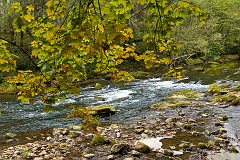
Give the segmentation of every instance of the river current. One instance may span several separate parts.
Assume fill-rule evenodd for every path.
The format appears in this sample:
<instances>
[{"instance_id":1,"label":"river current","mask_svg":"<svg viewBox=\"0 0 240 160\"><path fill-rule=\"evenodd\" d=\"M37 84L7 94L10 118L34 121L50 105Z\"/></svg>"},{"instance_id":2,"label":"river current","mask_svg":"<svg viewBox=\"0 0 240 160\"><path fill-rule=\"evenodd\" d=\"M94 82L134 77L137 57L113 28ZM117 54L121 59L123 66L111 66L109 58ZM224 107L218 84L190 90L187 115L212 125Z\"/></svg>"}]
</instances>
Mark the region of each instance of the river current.
<instances>
[{"instance_id":1,"label":"river current","mask_svg":"<svg viewBox=\"0 0 240 160\"><path fill-rule=\"evenodd\" d=\"M92 84L82 88L79 95L68 95L65 101L55 104L53 111L47 114L43 111L44 106L38 100L35 105L25 104L20 103L13 97L0 97L0 106L2 114L0 116L0 137L7 132L19 133L20 132L30 132L55 128L58 127L65 127L78 124L81 122L81 118L66 118L66 115L72 111L67 107L71 104L78 105L83 107L109 104L115 107L117 111L115 115L105 118L101 118L99 121L117 123L130 123L133 121L137 121L144 117L148 117L153 118L158 115L158 113L149 109L149 106L154 103L161 101L168 93L179 90L185 89L189 89L201 92L205 92L211 83L224 81L232 84L239 80L237 75L233 78L224 74L230 75L224 71L221 76L210 77L209 75L202 75L196 72L193 72L185 78L180 80L165 81L161 78L153 78L142 80L137 80L127 83L123 86L115 84L109 84L103 85L101 89L96 90ZM235 108L224 109L224 113L236 118L231 120L231 125L229 126L235 130L239 131L240 128L238 124L240 115L240 110ZM234 110L238 112L230 112Z\"/></svg>"}]
</instances>

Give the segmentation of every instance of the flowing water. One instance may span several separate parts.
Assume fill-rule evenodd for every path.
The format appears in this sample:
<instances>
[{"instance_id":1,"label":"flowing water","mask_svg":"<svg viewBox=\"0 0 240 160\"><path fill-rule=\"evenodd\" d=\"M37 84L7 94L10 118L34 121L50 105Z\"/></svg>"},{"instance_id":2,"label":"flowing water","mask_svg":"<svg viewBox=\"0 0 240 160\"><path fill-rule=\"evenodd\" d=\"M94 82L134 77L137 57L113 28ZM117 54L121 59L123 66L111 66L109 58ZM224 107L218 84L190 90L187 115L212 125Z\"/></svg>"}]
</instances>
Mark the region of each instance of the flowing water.
<instances>
[{"instance_id":1,"label":"flowing water","mask_svg":"<svg viewBox=\"0 0 240 160\"><path fill-rule=\"evenodd\" d=\"M72 111L67 107L71 104L77 105L85 107L90 106L108 104L112 105L116 108L117 112L115 115L106 118L102 118L101 121L106 122L113 122L130 123L133 121L137 121L143 117L149 117L153 118L158 115L158 113L147 108L152 104L160 101L170 92L185 89L195 90L201 92L205 92L209 86L210 83L224 81L232 83L239 80L239 74L235 74L235 75L224 70L220 76L212 77L208 75L203 75L199 72L192 72L185 75L189 77L181 80L165 81L160 78L154 78L142 80L137 80L127 83L123 86L115 84L106 84L99 90L97 90L91 85L82 88L79 96L69 95L65 101L55 104L55 109L51 112L47 114L43 111L44 106L41 104L40 100L34 105L26 104L22 104L17 101L15 97L8 96L0 97L0 106L2 114L0 116L0 138L7 132L19 133L34 132L42 130L47 130L58 127L64 127L81 123L81 118L66 118L66 115ZM223 112L232 117L229 127L230 128L239 134L240 127L238 126L240 111L239 107L223 109Z\"/></svg>"}]
</instances>

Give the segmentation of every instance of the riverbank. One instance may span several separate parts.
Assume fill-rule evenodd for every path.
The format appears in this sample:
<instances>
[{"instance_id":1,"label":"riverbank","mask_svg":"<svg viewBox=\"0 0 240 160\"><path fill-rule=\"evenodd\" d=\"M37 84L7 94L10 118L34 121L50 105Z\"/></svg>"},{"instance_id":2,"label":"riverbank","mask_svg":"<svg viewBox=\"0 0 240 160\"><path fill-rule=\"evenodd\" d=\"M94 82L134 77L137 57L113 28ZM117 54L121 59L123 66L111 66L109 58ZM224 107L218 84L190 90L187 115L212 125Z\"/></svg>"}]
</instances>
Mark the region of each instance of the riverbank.
<instances>
[{"instance_id":1,"label":"riverbank","mask_svg":"<svg viewBox=\"0 0 240 160\"><path fill-rule=\"evenodd\" d=\"M104 159L124 159L128 160L141 159L151 160L160 159L189 159L200 160L206 158L208 155L209 151L219 152L222 149L228 151L228 154L234 154L231 156L239 156L232 153L235 147L230 144L231 139L225 134L226 130L221 127L206 134L201 126L215 119L209 119L205 122L201 122L197 119L187 118L181 113L175 117L164 120L160 119L148 121L143 120L140 122L133 124L112 124L101 126L92 126L92 129L98 132L94 134L90 128L84 129L80 126L71 126L67 128L58 128L53 130L53 135L47 137L43 140L10 147L7 149L2 151L0 159L32 159L36 160L45 159L67 159L93 159L97 160ZM143 140L148 146L137 142ZM187 124L187 126L183 126L180 124ZM208 117L213 115L204 115Z\"/></svg>"}]
</instances>

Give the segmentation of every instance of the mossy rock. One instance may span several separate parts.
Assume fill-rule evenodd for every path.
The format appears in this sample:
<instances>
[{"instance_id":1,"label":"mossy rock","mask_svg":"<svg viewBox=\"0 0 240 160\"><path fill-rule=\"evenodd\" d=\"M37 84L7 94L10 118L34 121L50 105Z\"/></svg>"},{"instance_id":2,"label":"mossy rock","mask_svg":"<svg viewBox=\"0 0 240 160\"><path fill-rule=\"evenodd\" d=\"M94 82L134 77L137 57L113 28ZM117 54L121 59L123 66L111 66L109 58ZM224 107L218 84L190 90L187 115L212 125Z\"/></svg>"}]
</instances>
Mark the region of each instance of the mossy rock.
<instances>
[{"instance_id":1,"label":"mossy rock","mask_svg":"<svg viewBox=\"0 0 240 160\"><path fill-rule=\"evenodd\" d=\"M116 111L114 107L110 105L105 105L101 106L94 106L85 108L85 111L89 114L93 116L98 116L103 117L110 116L114 114L115 114Z\"/></svg>"},{"instance_id":2,"label":"mossy rock","mask_svg":"<svg viewBox=\"0 0 240 160\"><path fill-rule=\"evenodd\" d=\"M189 65L196 65L201 64L204 62L200 59L194 59L190 58L186 60L186 63Z\"/></svg>"},{"instance_id":3,"label":"mossy rock","mask_svg":"<svg viewBox=\"0 0 240 160\"><path fill-rule=\"evenodd\" d=\"M204 96L206 94L195 91L191 90L180 90L182 91L178 91L171 94L166 98L169 99L180 99L195 98L199 98Z\"/></svg>"},{"instance_id":4,"label":"mossy rock","mask_svg":"<svg viewBox=\"0 0 240 160\"><path fill-rule=\"evenodd\" d=\"M204 149L208 148L207 144L200 142L199 142L197 146L199 147L197 148Z\"/></svg>"},{"instance_id":5,"label":"mossy rock","mask_svg":"<svg viewBox=\"0 0 240 160\"><path fill-rule=\"evenodd\" d=\"M230 103L230 105L236 105L234 106L240 105L240 97L237 98Z\"/></svg>"},{"instance_id":6,"label":"mossy rock","mask_svg":"<svg viewBox=\"0 0 240 160\"><path fill-rule=\"evenodd\" d=\"M210 100L210 101L215 102L225 103L231 105L236 105L234 106L239 105L240 105L240 98L238 94L230 93L229 93L225 95L221 95L213 96Z\"/></svg>"},{"instance_id":7,"label":"mossy rock","mask_svg":"<svg viewBox=\"0 0 240 160\"><path fill-rule=\"evenodd\" d=\"M95 145L102 145L107 143L107 141L105 137L99 136L95 136L94 138L93 136L92 143Z\"/></svg>"},{"instance_id":8,"label":"mossy rock","mask_svg":"<svg viewBox=\"0 0 240 160\"><path fill-rule=\"evenodd\" d=\"M9 132L7 133L5 133L4 138L8 139L12 139L12 138L16 137L16 134Z\"/></svg>"},{"instance_id":9,"label":"mossy rock","mask_svg":"<svg viewBox=\"0 0 240 160\"><path fill-rule=\"evenodd\" d=\"M237 98L236 96L230 93L229 94L223 95L221 95L213 96L211 100L215 101L216 102L224 102L229 103L233 101Z\"/></svg>"},{"instance_id":10,"label":"mossy rock","mask_svg":"<svg viewBox=\"0 0 240 160\"><path fill-rule=\"evenodd\" d=\"M214 83L210 85L207 91L212 94L214 95L215 94L224 94L228 93L228 92L227 88L225 88L221 86L216 83Z\"/></svg>"}]
</instances>

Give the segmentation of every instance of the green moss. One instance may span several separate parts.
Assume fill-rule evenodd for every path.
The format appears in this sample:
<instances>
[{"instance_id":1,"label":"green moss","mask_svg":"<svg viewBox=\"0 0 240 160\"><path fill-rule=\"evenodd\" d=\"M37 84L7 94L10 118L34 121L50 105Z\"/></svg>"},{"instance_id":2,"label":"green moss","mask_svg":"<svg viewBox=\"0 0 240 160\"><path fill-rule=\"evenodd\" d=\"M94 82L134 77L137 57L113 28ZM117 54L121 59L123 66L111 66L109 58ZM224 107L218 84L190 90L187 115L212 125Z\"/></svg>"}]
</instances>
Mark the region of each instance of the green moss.
<instances>
[{"instance_id":1,"label":"green moss","mask_svg":"<svg viewBox=\"0 0 240 160\"><path fill-rule=\"evenodd\" d=\"M203 149L209 148L207 146L207 144L200 142L198 144L198 148Z\"/></svg>"},{"instance_id":2,"label":"green moss","mask_svg":"<svg viewBox=\"0 0 240 160\"><path fill-rule=\"evenodd\" d=\"M214 96L209 100L213 102L218 102L225 103L231 105L240 105L240 98L236 95L232 93L229 93L225 95L220 95Z\"/></svg>"},{"instance_id":3,"label":"green moss","mask_svg":"<svg viewBox=\"0 0 240 160\"><path fill-rule=\"evenodd\" d=\"M135 71L130 73L133 77L137 79L149 77L150 73L149 72L141 71Z\"/></svg>"},{"instance_id":4,"label":"green moss","mask_svg":"<svg viewBox=\"0 0 240 160\"><path fill-rule=\"evenodd\" d=\"M186 60L186 63L189 65L194 65L201 64L204 62L202 60L198 59L192 59L190 58Z\"/></svg>"},{"instance_id":5,"label":"green moss","mask_svg":"<svg viewBox=\"0 0 240 160\"><path fill-rule=\"evenodd\" d=\"M221 86L216 83L214 83L210 85L207 91L212 94L218 94L227 93L227 89Z\"/></svg>"},{"instance_id":6,"label":"green moss","mask_svg":"<svg viewBox=\"0 0 240 160\"><path fill-rule=\"evenodd\" d=\"M204 68L201 66L197 66L199 67L194 67L193 70L196 71L204 71Z\"/></svg>"},{"instance_id":7,"label":"green moss","mask_svg":"<svg viewBox=\"0 0 240 160\"><path fill-rule=\"evenodd\" d=\"M235 99L231 102L230 101L230 105L240 105L240 97L239 97Z\"/></svg>"},{"instance_id":8,"label":"green moss","mask_svg":"<svg viewBox=\"0 0 240 160\"><path fill-rule=\"evenodd\" d=\"M112 145L117 144L117 141L116 140L112 140L110 144Z\"/></svg>"},{"instance_id":9,"label":"green moss","mask_svg":"<svg viewBox=\"0 0 240 160\"><path fill-rule=\"evenodd\" d=\"M239 153L239 152L235 147L231 147L229 150L234 153Z\"/></svg>"},{"instance_id":10,"label":"green moss","mask_svg":"<svg viewBox=\"0 0 240 160\"><path fill-rule=\"evenodd\" d=\"M175 92L167 97L169 99L177 99L192 98L199 98L205 95L202 93L196 92L198 91L186 90L182 90L180 91Z\"/></svg>"},{"instance_id":11,"label":"green moss","mask_svg":"<svg viewBox=\"0 0 240 160\"><path fill-rule=\"evenodd\" d=\"M183 107L181 108L187 107L192 104L190 101L166 101L162 102L159 102L151 105L150 108L160 109L164 109L176 107Z\"/></svg>"},{"instance_id":12,"label":"green moss","mask_svg":"<svg viewBox=\"0 0 240 160\"><path fill-rule=\"evenodd\" d=\"M107 141L105 137L99 136L95 136L94 138L93 136L92 143L95 145L102 145L107 143Z\"/></svg>"}]
</instances>

